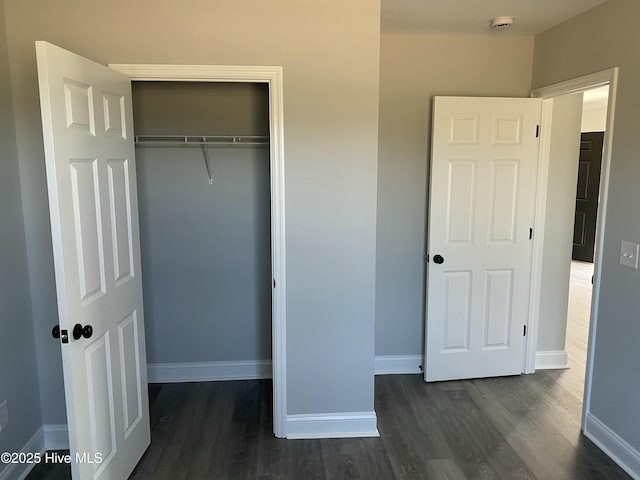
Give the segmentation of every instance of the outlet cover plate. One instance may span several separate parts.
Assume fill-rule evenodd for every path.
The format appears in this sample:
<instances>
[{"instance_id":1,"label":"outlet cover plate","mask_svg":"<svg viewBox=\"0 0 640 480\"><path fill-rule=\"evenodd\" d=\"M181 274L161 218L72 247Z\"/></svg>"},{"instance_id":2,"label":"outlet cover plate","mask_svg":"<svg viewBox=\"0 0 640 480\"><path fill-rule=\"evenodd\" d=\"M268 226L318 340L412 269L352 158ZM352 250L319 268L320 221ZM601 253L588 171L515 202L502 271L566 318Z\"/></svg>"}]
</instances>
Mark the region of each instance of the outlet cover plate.
<instances>
[{"instance_id":1,"label":"outlet cover plate","mask_svg":"<svg viewBox=\"0 0 640 480\"><path fill-rule=\"evenodd\" d=\"M8 407L7 400L6 400L0 404L0 431L6 429L8 422Z\"/></svg>"},{"instance_id":2,"label":"outlet cover plate","mask_svg":"<svg viewBox=\"0 0 640 480\"><path fill-rule=\"evenodd\" d=\"M638 244L625 241L622 241L620 251L620 265L626 266L631 268L638 269L638 257L640 253L640 245Z\"/></svg>"}]
</instances>

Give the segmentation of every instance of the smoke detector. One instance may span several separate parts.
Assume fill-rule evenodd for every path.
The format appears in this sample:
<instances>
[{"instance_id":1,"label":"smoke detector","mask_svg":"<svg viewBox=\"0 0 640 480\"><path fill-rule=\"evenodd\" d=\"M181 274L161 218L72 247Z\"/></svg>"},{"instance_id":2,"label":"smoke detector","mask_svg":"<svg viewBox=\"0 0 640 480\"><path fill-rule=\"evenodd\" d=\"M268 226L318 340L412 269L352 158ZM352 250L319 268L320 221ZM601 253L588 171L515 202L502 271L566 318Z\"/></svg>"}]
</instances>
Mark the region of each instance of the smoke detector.
<instances>
[{"instance_id":1,"label":"smoke detector","mask_svg":"<svg viewBox=\"0 0 640 480\"><path fill-rule=\"evenodd\" d=\"M502 16L491 19L490 25L493 30L501 30L509 28L513 25L515 19L511 16Z\"/></svg>"}]
</instances>

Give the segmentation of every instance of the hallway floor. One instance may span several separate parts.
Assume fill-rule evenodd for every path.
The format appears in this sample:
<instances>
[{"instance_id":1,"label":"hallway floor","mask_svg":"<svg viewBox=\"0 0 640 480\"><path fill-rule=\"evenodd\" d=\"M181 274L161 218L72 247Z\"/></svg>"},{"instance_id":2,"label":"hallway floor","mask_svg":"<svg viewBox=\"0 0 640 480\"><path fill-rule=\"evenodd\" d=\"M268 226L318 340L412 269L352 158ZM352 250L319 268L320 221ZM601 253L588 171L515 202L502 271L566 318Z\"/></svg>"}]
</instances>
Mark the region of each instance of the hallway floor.
<instances>
[{"instance_id":1,"label":"hallway floor","mask_svg":"<svg viewBox=\"0 0 640 480\"><path fill-rule=\"evenodd\" d=\"M569 294L566 347L569 367L559 379L559 382L582 400L584 386L589 329L592 287L591 281L594 270L593 264L584 262L573 261L571 267L571 276Z\"/></svg>"}]
</instances>

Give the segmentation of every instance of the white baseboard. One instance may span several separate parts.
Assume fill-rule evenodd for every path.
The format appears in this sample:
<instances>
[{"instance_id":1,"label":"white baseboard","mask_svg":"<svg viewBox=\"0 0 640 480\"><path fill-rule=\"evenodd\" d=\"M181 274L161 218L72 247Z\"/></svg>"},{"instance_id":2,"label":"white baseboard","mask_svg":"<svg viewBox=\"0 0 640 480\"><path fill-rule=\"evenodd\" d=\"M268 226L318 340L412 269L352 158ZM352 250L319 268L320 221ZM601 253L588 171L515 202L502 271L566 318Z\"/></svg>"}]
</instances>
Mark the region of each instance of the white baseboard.
<instances>
[{"instance_id":1,"label":"white baseboard","mask_svg":"<svg viewBox=\"0 0 640 480\"><path fill-rule=\"evenodd\" d=\"M0 472L0 480L24 480L35 466L35 463L7 464L0 463L0 466L5 466ZM43 428L41 426L26 443L21 449L19 453L37 453L42 454L45 448Z\"/></svg>"},{"instance_id":2,"label":"white baseboard","mask_svg":"<svg viewBox=\"0 0 640 480\"><path fill-rule=\"evenodd\" d=\"M535 366L536 370L551 369L564 369L568 368L568 356L566 350L562 350L560 351L538 351L536 354L536 364Z\"/></svg>"},{"instance_id":3,"label":"white baseboard","mask_svg":"<svg viewBox=\"0 0 640 480\"><path fill-rule=\"evenodd\" d=\"M263 360L259 361L235 361L168 363L147 364L148 383L171 383L209 381L244 380L251 379L267 379L272 377L272 364L270 360ZM421 374L422 355L384 355L375 357L375 375L396 374Z\"/></svg>"},{"instance_id":4,"label":"white baseboard","mask_svg":"<svg viewBox=\"0 0 640 480\"><path fill-rule=\"evenodd\" d=\"M66 424L62 424L60 425L43 425L44 441L45 450L69 450L69 442L68 429Z\"/></svg>"},{"instance_id":5,"label":"white baseboard","mask_svg":"<svg viewBox=\"0 0 640 480\"><path fill-rule=\"evenodd\" d=\"M349 412L345 413L318 414L298 415L288 415L286 421L286 439L344 438L369 437L380 437L379 433L377 429L377 418L375 412Z\"/></svg>"},{"instance_id":6,"label":"white baseboard","mask_svg":"<svg viewBox=\"0 0 640 480\"><path fill-rule=\"evenodd\" d=\"M260 361L230 361L187 363L179 363L147 364L148 383L175 383L186 382L264 379L272 377L272 364L270 360L262 360Z\"/></svg>"},{"instance_id":7,"label":"white baseboard","mask_svg":"<svg viewBox=\"0 0 640 480\"><path fill-rule=\"evenodd\" d=\"M347 412L349 413L325 414L295 415L287 415L287 438L291 439L314 438L341 438L364 437L378 437L377 424L377 418L375 412ZM44 425L29 442L22 451L35 451L37 450L28 450L28 445L36 444L41 449L36 451L54 450L67 450L69 445L67 425ZM8 480L9 476L4 476L4 470L0 475L0 480Z\"/></svg>"},{"instance_id":8,"label":"white baseboard","mask_svg":"<svg viewBox=\"0 0 640 480\"><path fill-rule=\"evenodd\" d=\"M422 373L421 366L423 362L423 358L422 355L377 355L375 358L375 375L400 374L418 374Z\"/></svg>"},{"instance_id":9,"label":"white baseboard","mask_svg":"<svg viewBox=\"0 0 640 480\"><path fill-rule=\"evenodd\" d=\"M634 448L616 433L591 413L587 413L584 432L585 435L611 458L632 477L637 480L640 479L640 452Z\"/></svg>"}]
</instances>

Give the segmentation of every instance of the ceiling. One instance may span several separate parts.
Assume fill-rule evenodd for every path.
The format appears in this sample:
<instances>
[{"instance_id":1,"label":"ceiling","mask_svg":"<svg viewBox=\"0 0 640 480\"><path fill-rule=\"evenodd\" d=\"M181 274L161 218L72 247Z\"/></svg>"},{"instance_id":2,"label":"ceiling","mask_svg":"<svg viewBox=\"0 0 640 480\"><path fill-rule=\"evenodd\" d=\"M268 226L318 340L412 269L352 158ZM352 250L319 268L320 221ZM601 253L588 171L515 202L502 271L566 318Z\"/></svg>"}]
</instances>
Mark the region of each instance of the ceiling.
<instances>
[{"instance_id":1,"label":"ceiling","mask_svg":"<svg viewBox=\"0 0 640 480\"><path fill-rule=\"evenodd\" d=\"M491 33L489 34L534 35L588 10L607 0L382 0L382 10L381 25L382 31L435 32L449 32L475 34ZM505 31L493 32L489 27L490 19L499 16L514 16L515 20L514 26Z\"/></svg>"}]
</instances>

